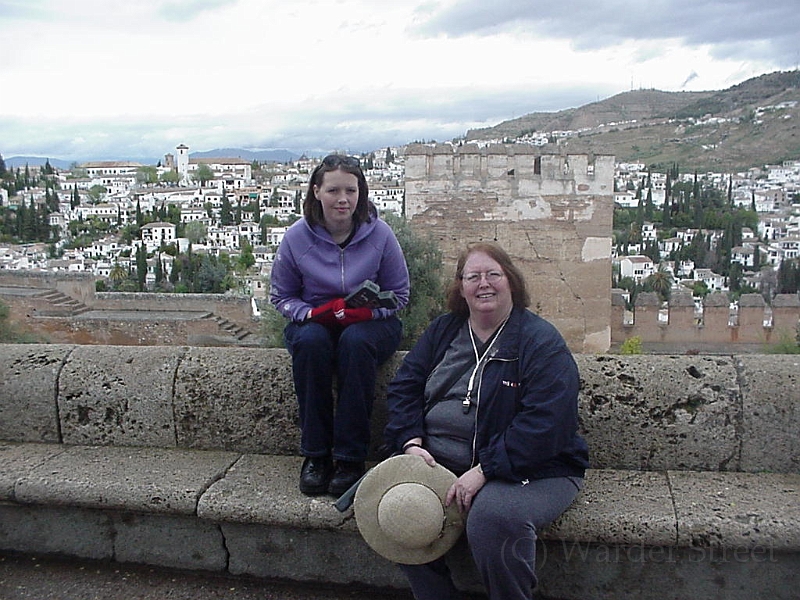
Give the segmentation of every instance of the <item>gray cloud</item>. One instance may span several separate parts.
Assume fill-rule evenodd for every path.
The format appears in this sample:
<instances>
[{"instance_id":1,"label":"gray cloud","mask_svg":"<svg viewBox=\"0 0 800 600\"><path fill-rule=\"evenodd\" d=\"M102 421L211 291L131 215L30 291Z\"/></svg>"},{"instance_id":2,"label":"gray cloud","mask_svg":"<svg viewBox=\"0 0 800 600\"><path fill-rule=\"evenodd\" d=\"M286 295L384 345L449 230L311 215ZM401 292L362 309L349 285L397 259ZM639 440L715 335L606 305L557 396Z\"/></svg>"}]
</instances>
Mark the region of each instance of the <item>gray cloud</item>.
<instances>
[{"instance_id":1,"label":"gray cloud","mask_svg":"<svg viewBox=\"0 0 800 600\"><path fill-rule=\"evenodd\" d=\"M158 159L182 142L199 151L231 146L252 149L281 148L300 153L344 149L361 152L423 140L447 141L464 135L467 129L491 126L507 119L533 112L551 112L588 103L615 92L611 89L598 89L595 85L585 87L577 85L564 87L550 86L540 89L525 87L498 88L486 91L465 88L427 95L415 90L377 91L371 100L343 99L334 106L307 100L288 109L267 104L242 114L146 118L132 117L92 121L0 118L0 136L2 156L31 155L69 160Z\"/></svg>"},{"instance_id":2,"label":"gray cloud","mask_svg":"<svg viewBox=\"0 0 800 600\"><path fill-rule=\"evenodd\" d=\"M488 35L500 32L513 32L519 35L558 37L570 40L577 49L587 50L614 45L625 40L645 40L677 38L691 45L712 44L712 53L716 58L755 59L770 60L779 67L793 67L797 61L797 37L800 30L800 15L795 0L714 0L710 1L674 0L667 2L630 2L618 0L599 2L592 0L565 0L555 3L542 3L525 0L461 0L424 20L416 33L425 36L443 36Z\"/></svg>"}]
</instances>

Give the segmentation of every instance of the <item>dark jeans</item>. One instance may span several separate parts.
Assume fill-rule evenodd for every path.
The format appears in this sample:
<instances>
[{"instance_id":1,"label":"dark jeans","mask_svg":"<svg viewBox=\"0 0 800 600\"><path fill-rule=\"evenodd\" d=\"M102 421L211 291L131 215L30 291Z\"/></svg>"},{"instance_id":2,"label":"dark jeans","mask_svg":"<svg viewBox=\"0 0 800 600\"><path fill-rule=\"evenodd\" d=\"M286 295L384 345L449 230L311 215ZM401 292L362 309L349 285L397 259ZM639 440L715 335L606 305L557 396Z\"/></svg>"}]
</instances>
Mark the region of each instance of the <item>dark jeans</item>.
<instances>
[{"instance_id":1,"label":"dark jeans","mask_svg":"<svg viewBox=\"0 0 800 600\"><path fill-rule=\"evenodd\" d=\"M284 339L292 360L294 383L298 401L301 431L301 453L309 458L331 455L334 459L361 462L367 458L370 440L370 421L374 399L377 368L396 351L402 336L402 324L396 316L383 320L372 320L352 324L338 334L334 334L325 326L315 323L289 323L284 330ZM333 374L337 375L337 399L334 403L333 386Z\"/></svg>"},{"instance_id":2,"label":"dark jeans","mask_svg":"<svg viewBox=\"0 0 800 600\"><path fill-rule=\"evenodd\" d=\"M583 484L583 479L571 477L559 477L529 481L526 485L500 480L489 480L476 496L467 518L466 529L467 541L490 600L530 600L536 587L535 562L537 531L559 517L570 506ZM454 586L444 556L431 563L420 565L400 565L409 582L416 600L456 600L461 597Z\"/></svg>"}]
</instances>

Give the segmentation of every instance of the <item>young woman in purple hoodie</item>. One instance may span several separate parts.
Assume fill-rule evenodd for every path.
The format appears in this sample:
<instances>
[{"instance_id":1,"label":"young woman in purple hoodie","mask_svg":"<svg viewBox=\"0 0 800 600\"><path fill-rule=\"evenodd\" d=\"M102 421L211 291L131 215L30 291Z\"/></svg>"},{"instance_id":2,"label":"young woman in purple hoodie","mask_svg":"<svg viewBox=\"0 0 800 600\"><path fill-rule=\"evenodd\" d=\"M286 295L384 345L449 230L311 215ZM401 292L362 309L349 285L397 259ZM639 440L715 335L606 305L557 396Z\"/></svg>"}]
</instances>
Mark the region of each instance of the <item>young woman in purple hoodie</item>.
<instances>
[{"instance_id":1,"label":"young woman in purple hoodie","mask_svg":"<svg viewBox=\"0 0 800 600\"><path fill-rule=\"evenodd\" d=\"M402 325L395 313L407 304L409 293L409 276L403 252L391 228L379 218L368 198L368 186L358 160L349 156L329 155L312 172L303 206L303 217L288 229L277 252L271 275L271 302L289 321L284 331L286 346L292 357L294 383L298 401L301 430L301 452L305 458L301 471L299 487L307 495L328 493L339 496L362 476L370 442L370 424L377 368L395 352L401 340ZM393 291L398 302L395 308L349 308L344 299L366 280L376 283L383 291ZM333 373L337 375L338 390L334 402Z\"/></svg>"}]
</instances>

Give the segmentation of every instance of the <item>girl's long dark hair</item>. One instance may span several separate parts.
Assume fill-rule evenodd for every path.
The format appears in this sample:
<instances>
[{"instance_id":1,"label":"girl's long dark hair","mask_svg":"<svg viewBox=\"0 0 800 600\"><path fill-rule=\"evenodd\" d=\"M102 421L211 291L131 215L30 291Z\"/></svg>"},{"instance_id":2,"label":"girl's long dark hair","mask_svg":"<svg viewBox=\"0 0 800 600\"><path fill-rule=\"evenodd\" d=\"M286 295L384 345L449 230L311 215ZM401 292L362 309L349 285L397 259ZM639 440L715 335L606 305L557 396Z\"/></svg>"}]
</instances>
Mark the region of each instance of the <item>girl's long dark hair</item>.
<instances>
[{"instance_id":1,"label":"girl's long dark hair","mask_svg":"<svg viewBox=\"0 0 800 600\"><path fill-rule=\"evenodd\" d=\"M364 174L357 159L352 157L334 154L326 156L318 166L313 170L303 204L303 215L311 225L324 224L324 217L321 204L317 199L314 192L314 187L322 185L324 175L328 172L338 170L355 175L358 181L359 196L353 216L353 221L356 226L364 222L370 222L369 202L368 198L369 194L368 185Z\"/></svg>"}]
</instances>

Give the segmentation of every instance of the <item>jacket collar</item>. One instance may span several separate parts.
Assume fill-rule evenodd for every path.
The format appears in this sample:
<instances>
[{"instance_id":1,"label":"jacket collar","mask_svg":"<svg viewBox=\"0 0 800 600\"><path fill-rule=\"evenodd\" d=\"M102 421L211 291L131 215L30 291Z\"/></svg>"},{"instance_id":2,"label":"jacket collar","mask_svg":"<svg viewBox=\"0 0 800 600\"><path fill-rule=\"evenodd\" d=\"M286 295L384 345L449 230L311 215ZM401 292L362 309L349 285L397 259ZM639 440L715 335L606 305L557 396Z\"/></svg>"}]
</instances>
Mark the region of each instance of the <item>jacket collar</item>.
<instances>
[{"instance_id":1,"label":"jacket collar","mask_svg":"<svg viewBox=\"0 0 800 600\"><path fill-rule=\"evenodd\" d=\"M515 307L512 310L505 328L502 333L498 343L491 352L491 357L506 360L518 358L519 350L520 329L524 324L524 316L527 311L525 307ZM460 329L467 321L466 317L460 318L454 316L447 327L447 331L445 335L447 343L443 345L442 353L455 337Z\"/></svg>"},{"instance_id":2,"label":"jacket collar","mask_svg":"<svg viewBox=\"0 0 800 600\"><path fill-rule=\"evenodd\" d=\"M496 348L492 354L492 358L505 359L514 359L518 358L519 350L520 329L523 325L523 319L526 308L515 306L512 310L507 323L498 341Z\"/></svg>"}]
</instances>

